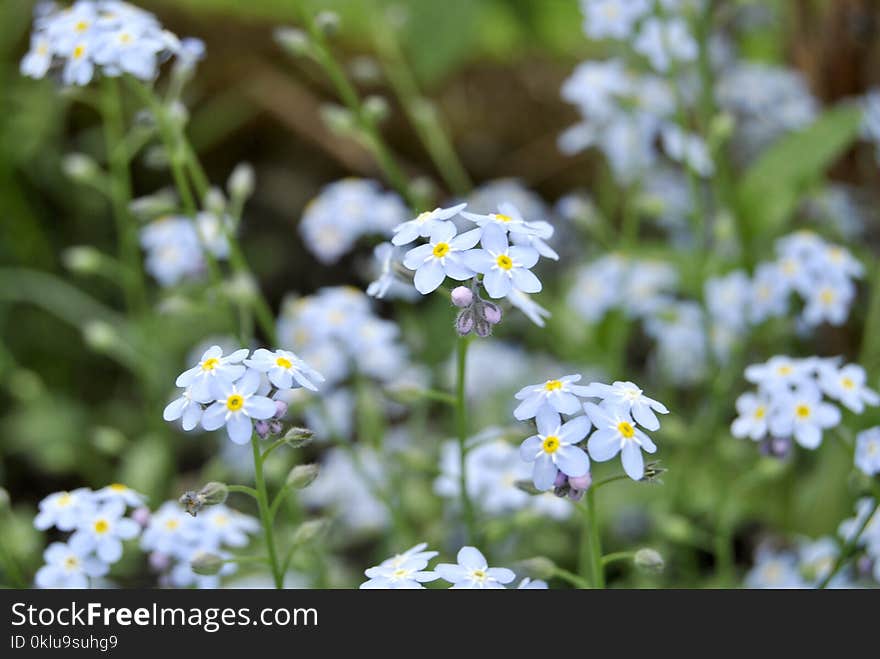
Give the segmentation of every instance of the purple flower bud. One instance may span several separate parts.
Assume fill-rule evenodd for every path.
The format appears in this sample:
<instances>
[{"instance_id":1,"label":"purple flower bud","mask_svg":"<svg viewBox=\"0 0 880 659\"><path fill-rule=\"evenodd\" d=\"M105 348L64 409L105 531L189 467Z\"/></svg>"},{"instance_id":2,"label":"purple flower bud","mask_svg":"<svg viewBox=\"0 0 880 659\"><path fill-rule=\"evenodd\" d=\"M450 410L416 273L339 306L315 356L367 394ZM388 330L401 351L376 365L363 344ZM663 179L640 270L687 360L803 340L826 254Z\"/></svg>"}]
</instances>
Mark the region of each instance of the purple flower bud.
<instances>
[{"instance_id":1,"label":"purple flower bud","mask_svg":"<svg viewBox=\"0 0 880 659\"><path fill-rule=\"evenodd\" d=\"M456 330L460 336L466 336L474 329L474 319L472 311L470 309L466 309L459 313L455 324Z\"/></svg>"},{"instance_id":2,"label":"purple flower bud","mask_svg":"<svg viewBox=\"0 0 880 659\"><path fill-rule=\"evenodd\" d=\"M168 569L171 563L171 558L166 554L155 551L151 553L150 552L148 560L150 567L157 572L162 572Z\"/></svg>"},{"instance_id":3,"label":"purple flower bud","mask_svg":"<svg viewBox=\"0 0 880 659\"><path fill-rule=\"evenodd\" d=\"M269 436L270 430L269 423L263 420L255 421L254 426L255 431L261 439L265 439Z\"/></svg>"},{"instance_id":4,"label":"purple flower bud","mask_svg":"<svg viewBox=\"0 0 880 659\"><path fill-rule=\"evenodd\" d=\"M271 420L269 423L269 432L273 435L278 435L282 433L283 427L280 421L276 420Z\"/></svg>"},{"instance_id":5,"label":"purple flower bud","mask_svg":"<svg viewBox=\"0 0 880 659\"><path fill-rule=\"evenodd\" d=\"M568 480L570 487L576 490L583 491L587 490L591 486L592 482L591 472L587 472L584 476L576 477L569 477Z\"/></svg>"},{"instance_id":6,"label":"purple flower bud","mask_svg":"<svg viewBox=\"0 0 880 659\"><path fill-rule=\"evenodd\" d=\"M568 483L568 478L562 471L558 471L555 479L554 486L557 487L563 487Z\"/></svg>"},{"instance_id":7,"label":"purple flower bud","mask_svg":"<svg viewBox=\"0 0 880 659\"><path fill-rule=\"evenodd\" d=\"M451 291L451 300L456 307L463 308L470 306L475 298L470 288L463 286L458 286Z\"/></svg>"},{"instance_id":8,"label":"purple flower bud","mask_svg":"<svg viewBox=\"0 0 880 659\"><path fill-rule=\"evenodd\" d=\"M568 490L567 498L570 500L575 502L580 501L583 497L584 491L578 489L572 488Z\"/></svg>"},{"instance_id":9,"label":"purple flower bud","mask_svg":"<svg viewBox=\"0 0 880 659\"><path fill-rule=\"evenodd\" d=\"M482 307L482 314L486 321L492 325L496 325L500 323L502 318L502 311L500 307L493 303L484 301Z\"/></svg>"},{"instance_id":10,"label":"purple flower bud","mask_svg":"<svg viewBox=\"0 0 880 659\"><path fill-rule=\"evenodd\" d=\"M489 323L482 320L477 320L475 327L475 332L479 337L484 338L490 336L492 332L492 325Z\"/></svg>"},{"instance_id":11,"label":"purple flower bud","mask_svg":"<svg viewBox=\"0 0 880 659\"><path fill-rule=\"evenodd\" d=\"M143 528L145 528L149 525L151 517L151 513L148 507L139 507L132 512L132 519L139 525Z\"/></svg>"},{"instance_id":12,"label":"purple flower bud","mask_svg":"<svg viewBox=\"0 0 880 659\"><path fill-rule=\"evenodd\" d=\"M288 404L282 400L275 400L276 412L273 418L279 419L285 416L287 412L288 408Z\"/></svg>"}]
</instances>

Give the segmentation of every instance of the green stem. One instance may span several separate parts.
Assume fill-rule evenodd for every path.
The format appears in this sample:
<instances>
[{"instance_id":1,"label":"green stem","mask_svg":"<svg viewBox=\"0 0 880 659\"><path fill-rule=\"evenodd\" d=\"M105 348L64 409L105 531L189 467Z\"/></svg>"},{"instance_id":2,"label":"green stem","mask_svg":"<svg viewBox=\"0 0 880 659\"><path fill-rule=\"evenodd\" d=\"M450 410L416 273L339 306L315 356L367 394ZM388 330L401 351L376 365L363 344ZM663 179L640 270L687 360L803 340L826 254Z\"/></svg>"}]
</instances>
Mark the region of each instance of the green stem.
<instances>
[{"instance_id":1,"label":"green stem","mask_svg":"<svg viewBox=\"0 0 880 659\"><path fill-rule=\"evenodd\" d=\"M130 310L137 311L143 309L145 302L145 286L141 261L137 225L128 208L131 199L132 189L129 168L129 156L124 148L125 144L124 127L121 100L117 80L105 76L102 80L101 112L104 131L105 148L110 172L110 194L117 231L119 260L125 266L126 276L121 278L127 305Z\"/></svg>"},{"instance_id":2,"label":"green stem","mask_svg":"<svg viewBox=\"0 0 880 659\"><path fill-rule=\"evenodd\" d=\"M470 340L466 337L459 337L457 343L456 394L456 425L460 456L459 471L459 481L462 509L468 540L472 544L475 540L476 536L474 510L469 496L466 465L468 429L467 418L467 408L465 392L465 384L467 351Z\"/></svg>"},{"instance_id":3,"label":"green stem","mask_svg":"<svg viewBox=\"0 0 880 659\"><path fill-rule=\"evenodd\" d=\"M615 562L629 560L633 559L635 552L631 551L622 551L608 554L601 558L601 564L603 567Z\"/></svg>"},{"instance_id":4,"label":"green stem","mask_svg":"<svg viewBox=\"0 0 880 659\"><path fill-rule=\"evenodd\" d=\"M263 470L263 465L257 436L254 432L251 437L255 475L256 495L267 551L276 589L283 589L283 573L279 564L275 544L267 490Z\"/></svg>"},{"instance_id":5,"label":"green stem","mask_svg":"<svg viewBox=\"0 0 880 659\"><path fill-rule=\"evenodd\" d=\"M573 573L558 567L556 567L551 576L559 578L581 589L589 589L590 585L588 581Z\"/></svg>"},{"instance_id":6,"label":"green stem","mask_svg":"<svg viewBox=\"0 0 880 659\"><path fill-rule=\"evenodd\" d=\"M595 491L591 488L586 491L586 505L584 508L586 514L585 523L585 531L588 536L589 544L589 553L592 577L592 583L595 588L603 589L605 585L604 570L602 562L602 555L601 540L595 502Z\"/></svg>"},{"instance_id":7,"label":"green stem","mask_svg":"<svg viewBox=\"0 0 880 659\"><path fill-rule=\"evenodd\" d=\"M829 584L832 580L846 564L855 552L861 537L865 530L880 507L880 496L875 496L873 506L871 510L850 540L845 544L840 553L831 570L821 582L818 586L819 589L826 589Z\"/></svg>"},{"instance_id":8,"label":"green stem","mask_svg":"<svg viewBox=\"0 0 880 659\"><path fill-rule=\"evenodd\" d=\"M259 500L259 496L257 490L243 485L228 485L227 488L230 493L241 493L250 496L256 500Z\"/></svg>"}]
</instances>

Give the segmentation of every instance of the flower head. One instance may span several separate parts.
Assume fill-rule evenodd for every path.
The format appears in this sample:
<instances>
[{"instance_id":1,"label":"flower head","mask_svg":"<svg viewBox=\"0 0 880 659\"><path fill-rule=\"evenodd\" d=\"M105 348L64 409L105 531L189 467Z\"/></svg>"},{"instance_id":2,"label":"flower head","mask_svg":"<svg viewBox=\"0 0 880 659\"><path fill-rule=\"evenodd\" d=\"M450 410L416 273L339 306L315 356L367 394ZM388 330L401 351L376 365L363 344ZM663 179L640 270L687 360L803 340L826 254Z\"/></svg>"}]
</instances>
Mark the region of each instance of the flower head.
<instances>
[{"instance_id":1,"label":"flower head","mask_svg":"<svg viewBox=\"0 0 880 659\"><path fill-rule=\"evenodd\" d=\"M583 415L575 417L563 424L559 415L548 406L544 406L539 410L536 420L538 433L523 441L520 447L520 454L523 460L534 463L533 482L537 490L548 490L552 488L559 471L570 477L584 477L589 471L590 465L587 453L575 445L585 438L591 427L590 419Z\"/></svg>"},{"instance_id":2,"label":"flower head","mask_svg":"<svg viewBox=\"0 0 880 659\"><path fill-rule=\"evenodd\" d=\"M489 567L484 555L474 547L466 546L460 549L457 556L457 564L440 563L435 568L436 572L439 577L453 584L451 589L504 589L504 585L514 580L515 574L507 568L495 568Z\"/></svg>"},{"instance_id":3,"label":"flower head","mask_svg":"<svg viewBox=\"0 0 880 659\"><path fill-rule=\"evenodd\" d=\"M439 287L447 276L460 282L474 276L474 272L463 260L463 253L472 248L480 239L481 230L475 229L457 236L455 225L449 221L435 225L431 232L429 243L411 249L404 256L404 266L415 271L414 283L417 290L424 295L432 292Z\"/></svg>"},{"instance_id":4,"label":"flower head","mask_svg":"<svg viewBox=\"0 0 880 659\"><path fill-rule=\"evenodd\" d=\"M608 461L621 452L622 464L625 472L632 480L641 480L644 475L644 462L642 451L653 454L656 450L656 445L635 423L626 409L615 405L606 405L600 406L593 403L585 403L584 408L597 429L589 438L588 447L590 457L599 462Z\"/></svg>"},{"instance_id":5,"label":"flower head","mask_svg":"<svg viewBox=\"0 0 880 659\"><path fill-rule=\"evenodd\" d=\"M428 237L436 229L460 213L467 206L466 202L449 208L439 208L421 213L414 219L402 223L393 228L394 235L391 241L393 245L398 246L410 244L420 237Z\"/></svg>"},{"instance_id":6,"label":"flower head","mask_svg":"<svg viewBox=\"0 0 880 659\"><path fill-rule=\"evenodd\" d=\"M245 364L256 371L267 373L269 381L279 389L290 389L294 387L294 381L304 388L314 391L319 390L315 383L324 382L324 377L312 368L303 360L292 352L279 349L272 352L262 348L256 350L251 358L243 360Z\"/></svg>"},{"instance_id":7,"label":"flower head","mask_svg":"<svg viewBox=\"0 0 880 659\"><path fill-rule=\"evenodd\" d=\"M230 440L238 444L245 444L250 440L253 430L252 420L263 420L271 418L276 414L276 404L272 399L257 394L260 384L260 374L256 370L248 369L239 381L234 382L218 381L215 386L215 402L205 410L202 419L202 428L210 431L225 426Z\"/></svg>"},{"instance_id":8,"label":"flower head","mask_svg":"<svg viewBox=\"0 0 880 659\"><path fill-rule=\"evenodd\" d=\"M588 388L574 384L582 378L580 374L573 374L554 379L548 380L542 384L532 385L523 388L515 394L515 398L521 401L514 413L515 418L519 420L525 420L535 417L541 408L548 407L562 414L574 414L580 410L580 403L577 398L589 396Z\"/></svg>"},{"instance_id":9,"label":"flower head","mask_svg":"<svg viewBox=\"0 0 880 659\"><path fill-rule=\"evenodd\" d=\"M536 293L542 289L541 281L529 270L538 262L539 252L532 247L510 246L505 232L494 224L486 224L482 230L481 249L474 249L463 255L462 260L474 272L483 273L483 284L490 297L497 299L508 295L513 288L526 293Z\"/></svg>"}]
</instances>

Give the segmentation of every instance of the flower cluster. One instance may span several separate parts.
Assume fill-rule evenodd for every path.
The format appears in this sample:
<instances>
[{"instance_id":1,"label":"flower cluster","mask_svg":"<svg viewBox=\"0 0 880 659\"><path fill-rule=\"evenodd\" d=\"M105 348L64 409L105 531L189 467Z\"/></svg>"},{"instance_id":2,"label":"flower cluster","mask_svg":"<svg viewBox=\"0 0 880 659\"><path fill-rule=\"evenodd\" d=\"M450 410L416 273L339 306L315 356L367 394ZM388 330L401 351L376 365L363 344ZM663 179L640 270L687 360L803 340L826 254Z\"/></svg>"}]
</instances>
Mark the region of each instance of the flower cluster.
<instances>
[{"instance_id":1,"label":"flower cluster","mask_svg":"<svg viewBox=\"0 0 880 659\"><path fill-rule=\"evenodd\" d=\"M280 394L296 387L303 387L315 391L324 378L294 353L284 350L257 349L251 356L249 349L241 349L224 356L222 347L215 345L206 350L195 365L178 376L175 384L182 389L180 396L167 405L162 416L167 421L181 420L183 430L190 431L200 424L204 430L213 431L225 426L229 439L237 444L246 444L256 431L261 437L281 432L279 420L287 411L287 404L277 398Z\"/></svg>"},{"instance_id":2,"label":"flower cluster","mask_svg":"<svg viewBox=\"0 0 880 659\"><path fill-rule=\"evenodd\" d=\"M194 219L183 216L164 216L150 223L141 229L140 236L141 244L146 253L145 268L156 280L159 284L166 287L174 285L185 279L202 277L205 270L205 251L209 251L215 259L224 260L228 257L229 249L227 234L232 228L231 220L227 217L221 219L212 212L199 212Z\"/></svg>"},{"instance_id":3,"label":"flower cluster","mask_svg":"<svg viewBox=\"0 0 880 659\"><path fill-rule=\"evenodd\" d=\"M549 493L533 497L517 484L531 480L532 467L521 459L517 449L501 437L502 431L497 428L488 428L468 441L465 462L467 476L467 494L488 516L499 516L525 510L539 516L560 520L568 517L572 510L561 499ZM441 446L440 473L434 483L434 492L453 502L460 501L461 493L460 468L460 447L457 441L451 440Z\"/></svg>"},{"instance_id":4,"label":"flower cluster","mask_svg":"<svg viewBox=\"0 0 880 659\"><path fill-rule=\"evenodd\" d=\"M323 264L330 265L336 262L353 248L357 241L364 235L387 235L391 229L403 221L408 210L398 195L392 192L383 191L377 181L349 178L325 186L317 197L308 203L299 224L299 231L308 250Z\"/></svg>"},{"instance_id":5,"label":"flower cluster","mask_svg":"<svg viewBox=\"0 0 880 659\"><path fill-rule=\"evenodd\" d=\"M567 478L569 487L580 493L590 485L589 481L583 480L590 472L590 457L599 462L609 461L620 452L625 473L633 480L641 480L646 472L642 451L653 454L657 447L641 427L654 432L661 426L655 413L669 413L664 405L644 395L641 389L631 382L616 382L612 385L594 383L584 386L575 384L581 379L581 375L569 375L523 388L515 395L520 402L513 415L519 420L536 419L537 433L523 441L520 447L520 455L525 461L534 463L532 478L535 487L540 491L565 487L565 483L556 480L562 474ZM580 445L594 427L585 451ZM581 398L599 399L600 403L582 402ZM564 421L562 415L570 416Z\"/></svg>"},{"instance_id":6,"label":"flower cluster","mask_svg":"<svg viewBox=\"0 0 880 659\"><path fill-rule=\"evenodd\" d=\"M505 584L511 583L515 578L514 572L506 568L490 567L484 555L476 547L465 546L458 551L456 564L440 563L435 566L434 571L426 570L429 561L437 555L437 551L425 551L428 543L420 543L403 553L387 559L380 564L365 571L368 580L360 585L360 589L425 589L422 584L441 579L451 584L451 589L506 589ZM548 587L545 582L526 580L521 583L519 588L539 589Z\"/></svg>"},{"instance_id":7,"label":"flower cluster","mask_svg":"<svg viewBox=\"0 0 880 659\"><path fill-rule=\"evenodd\" d=\"M35 78L43 78L52 69L59 69L64 85L87 85L98 71L104 75L113 77L128 74L144 80L151 80L156 76L161 62L173 56L185 59L198 59L202 50L201 42L194 40L181 40L161 26L155 17L150 13L118 0L78 0L68 7L62 8L52 3L38 3L36 12L30 50L23 59L20 66L22 74Z\"/></svg>"},{"instance_id":8,"label":"flower cluster","mask_svg":"<svg viewBox=\"0 0 880 659\"><path fill-rule=\"evenodd\" d=\"M138 516L145 500L144 496L121 484L112 484L95 491L87 488L53 493L42 500L33 525L42 532L53 527L62 532L72 532L66 542L53 542L46 549L43 556L46 564L37 571L34 582L38 588L88 588L97 579L106 575L111 565L119 561L123 553L123 541L132 539L140 535L141 527L133 518L126 516L127 509L135 509Z\"/></svg>"},{"instance_id":9,"label":"flower cluster","mask_svg":"<svg viewBox=\"0 0 880 659\"><path fill-rule=\"evenodd\" d=\"M152 569L161 574L160 584L180 588L194 586L201 588L217 588L220 577L235 572L235 563L227 560L231 558L228 550L244 547L249 543L249 536L259 531L260 525L256 519L220 504L211 506L197 516L188 515L177 502L169 501L164 503L151 515L141 538L141 548L149 554L149 562ZM211 556L224 561L216 574L204 575L193 570L193 563L198 569L199 561Z\"/></svg>"},{"instance_id":10,"label":"flower cluster","mask_svg":"<svg viewBox=\"0 0 880 659\"><path fill-rule=\"evenodd\" d=\"M736 401L737 416L731 427L732 434L739 439L747 437L757 442L769 438L769 445L779 445L779 440L792 439L805 448L813 450L821 444L824 432L840 424L841 412L838 406L824 400L823 395L841 404L851 411L858 414L864 411L866 405L875 406L880 402L880 396L866 385L866 375L863 368L855 364L843 364L840 358L817 358L794 359L786 356L775 356L765 363L752 365L745 369L745 378L757 386L757 391L742 394Z\"/></svg>"}]
</instances>

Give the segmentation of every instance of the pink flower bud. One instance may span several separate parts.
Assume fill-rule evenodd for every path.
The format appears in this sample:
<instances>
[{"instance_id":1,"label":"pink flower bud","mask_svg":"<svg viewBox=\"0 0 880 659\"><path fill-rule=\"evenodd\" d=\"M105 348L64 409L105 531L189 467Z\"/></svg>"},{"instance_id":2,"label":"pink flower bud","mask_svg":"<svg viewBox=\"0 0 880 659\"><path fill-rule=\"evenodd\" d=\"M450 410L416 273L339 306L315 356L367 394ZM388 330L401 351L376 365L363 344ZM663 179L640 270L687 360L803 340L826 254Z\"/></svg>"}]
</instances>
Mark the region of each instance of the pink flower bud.
<instances>
[{"instance_id":1,"label":"pink flower bud","mask_svg":"<svg viewBox=\"0 0 880 659\"><path fill-rule=\"evenodd\" d=\"M562 471L558 471L555 479L554 486L558 488L565 486L568 479L566 475Z\"/></svg>"},{"instance_id":2,"label":"pink flower bud","mask_svg":"<svg viewBox=\"0 0 880 659\"><path fill-rule=\"evenodd\" d=\"M274 418L279 419L283 417L287 413L288 405L285 401L281 400L275 400L276 411L274 417Z\"/></svg>"},{"instance_id":3,"label":"pink flower bud","mask_svg":"<svg viewBox=\"0 0 880 659\"><path fill-rule=\"evenodd\" d=\"M485 301L482 308L483 310L483 315L486 321L492 325L495 325L501 322L502 316L502 311L499 306Z\"/></svg>"},{"instance_id":4,"label":"pink flower bud","mask_svg":"<svg viewBox=\"0 0 880 659\"><path fill-rule=\"evenodd\" d=\"M139 507L132 512L132 519L143 528L146 528L149 524L151 517L151 513L148 507Z\"/></svg>"},{"instance_id":5,"label":"pink flower bud","mask_svg":"<svg viewBox=\"0 0 880 659\"><path fill-rule=\"evenodd\" d=\"M587 472L584 476L576 477L569 477L568 481L571 488L582 491L587 490L591 486L592 482L591 472Z\"/></svg>"},{"instance_id":6,"label":"pink flower bud","mask_svg":"<svg viewBox=\"0 0 880 659\"><path fill-rule=\"evenodd\" d=\"M169 568L171 564L171 558L166 554L159 552L153 552L149 554L148 562L151 568L158 572L162 572Z\"/></svg>"},{"instance_id":7,"label":"pink flower bud","mask_svg":"<svg viewBox=\"0 0 880 659\"><path fill-rule=\"evenodd\" d=\"M460 336L466 336L474 329L474 317L470 310L465 310L460 313L457 318L455 324L456 330Z\"/></svg>"},{"instance_id":8,"label":"pink flower bud","mask_svg":"<svg viewBox=\"0 0 880 659\"><path fill-rule=\"evenodd\" d=\"M456 307L463 308L470 306L472 304L474 297L473 293L470 288L463 286L458 286L451 291L451 298L453 303Z\"/></svg>"}]
</instances>

